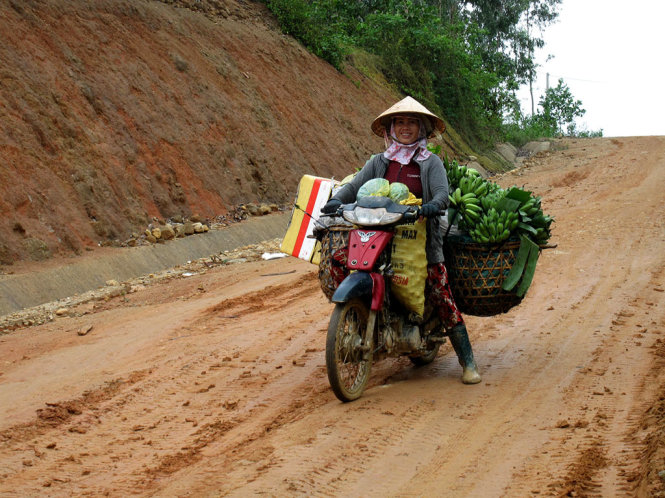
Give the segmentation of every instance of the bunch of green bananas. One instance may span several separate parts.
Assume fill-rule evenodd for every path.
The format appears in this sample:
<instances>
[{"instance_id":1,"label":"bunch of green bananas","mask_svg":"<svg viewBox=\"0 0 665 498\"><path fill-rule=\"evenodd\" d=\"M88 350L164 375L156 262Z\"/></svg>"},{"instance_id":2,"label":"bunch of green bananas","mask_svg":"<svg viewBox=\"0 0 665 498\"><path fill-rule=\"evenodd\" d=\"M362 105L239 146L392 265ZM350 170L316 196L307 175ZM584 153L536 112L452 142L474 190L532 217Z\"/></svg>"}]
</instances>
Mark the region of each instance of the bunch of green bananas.
<instances>
[{"instance_id":1,"label":"bunch of green bananas","mask_svg":"<svg viewBox=\"0 0 665 498\"><path fill-rule=\"evenodd\" d=\"M520 226L521 231L527 234L539 244L543 244L547 242L551 235L550 227L554 219L543 213L541 205L541 199L539 196L531 197L531 198L519 207L519 214L522 222Z\"/></svg>"},{"instance_id":2,"label":"bunch of green bananas","mask_svg":"<svg viewBox=\"0 0 665 498\"><path fill-rule=\"evenodd\" d=\"M473 240L479 243L496 243L501 242L509 238L512 231L518 227L519 221L519 215L515 212L498 211L494 208L490 208L488 212L482 215L473 229L469 231Z\"/></svg>"},{"instance_id":3,"label":"bunch of green bananas","mask_svg":"<svg viewBox=\"0 0 665 498\"><path fill-rule=\"evenodd\" d=\"M461 189L459 186L449 197L451 203L450 206L455 209L457 209L461 216L465 226L467 229L474 226L482 213L482 208L480 204L480 200L473 191L463 194Z\"/></svg>"},{"instance_id":4,"label":"bunch of green bananas","mask_svg":"<svg viewBox=\"0 0 665 498\"><path fill-rule=\"evenodd\" d=\"M466 176L461 178L459 182L459 187L461 191L462 195L473 193L477 198L481 198L487 194L489 188L488 183L486 180L479 176Z\"/></svg>"},{"instance_id":5,"label":"bunch of green bananas","mask_svg":"<svg viewBox=\"0 0 665 498\"><path fill-rule=\"evenodd\" d=\"M538 244L546 244L549 239L551 235L551 234L548 228L538 227L536 231L535 239Z\"/></svg>"},{"instance_id":6,"label":"bunch of green bananas","mask_svg":"<svg viewBox=\"0 0 665 498\"><path fill-rule=\"evenodd\" d=\"M480 177L480 173L476 170L460 164L455 160L449 161L446 155L443 159L443 161L449 184L450 190L453 191L459 186L462 179L467 177L471 178Z\"/></svg>"},{"instance_id":7,"label":"bunch of green bananas","mask_svg":"<svg viewBox=\"0 0 665 498\"><path fill-rule=\"evenodd\" d=\"M537 196L531 196L529 200L520 206L519 210L521 215L523 219L526 217L532 218L538 214L539 212L542 213L541 208L541 197Z\"/></svg>"},{"instance_id":8,"label":"bunch of green bananas","mask_svg":"<svg viewBox=\"0 0 665 498\"><path fill-rule=\"evenodd\" d=\"M554 220L551 216L545 215L540 211L532 220L531 225L535 230L535 234L533 234L536 242L539 244L545 244L549 239L551 235L550 228L551 224Z\"/></svg>"},{"instance_id":9,"label":"bunch of green bananas","mask_svg":"<svg viewBox=\"0 0 665 498\"><path fill-rule=\"evenodd\" d=\"M446 173L451 191L458 187L461 179L466 176L465 167L459 165L456 160L449 161L445 156L443 161Z\"/></svg>"},{"instance_id":10,"label":"bunch of green bananas","mask_svg":"<svg viewBox=\"0 0 665 498\"><path fill-rule=\"evenodd\" d=\"M470 230L475 226L483 211L481 201L487 193L489 187L488 182L481 177L476 175L462 177L459 182L459 186L455 189L449 197L452 207L458 210L460 214L463 228Z\"/></svg>"},{"instance_id":11,"label":"bunch of green bananas","mask_svg":"<svg viewBox=\"0 0 665 498\"><path fill-rule=\"evenodd\" d=\"M501 189L492 192L488 192L485 196L481 198L481 204L485 212L489 212L490 209L493 208L497 209L497 204L498 206L499 201L505 197L505 191Z\"/></svg>"},{"instance_id":12,"label":"bunch of green bananas","mask_svg":"<svg viewBox=\"0 0 665 498\"><path fill-rule=\"evenodd\" d=\"M446 155L443 160L447 175L451 194L449 195L451 211L454 215L452 222L457 222L460 228L467 231L474 241L480 243L498 243L507 239L513 234L526 236L537 244L545 244L551 236L550 227L554 219L542 213L541 198L521 188L515 186L507 190L481 177L478 171L459 164L456 160L449 160Z\"/></svg>"}]
</instances>

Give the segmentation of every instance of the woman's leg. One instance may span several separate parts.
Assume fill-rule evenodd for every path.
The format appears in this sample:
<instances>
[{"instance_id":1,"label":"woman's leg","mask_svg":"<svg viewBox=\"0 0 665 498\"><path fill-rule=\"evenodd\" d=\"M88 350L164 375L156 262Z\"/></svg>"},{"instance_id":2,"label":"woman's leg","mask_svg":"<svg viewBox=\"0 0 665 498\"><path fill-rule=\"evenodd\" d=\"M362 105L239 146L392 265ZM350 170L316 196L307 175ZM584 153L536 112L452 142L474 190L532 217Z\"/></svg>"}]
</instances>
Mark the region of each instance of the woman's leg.
<instances>
[{"instance_id":1,"label":"woman's leg","mask_svg":"<svg viewBox=\"0 0 665 498\"><path fill-rule=\"evenodd\" d=\"M443 325L448 331L448 336L463 369L462 381L467 384L475 384L480 382L481 378L476 365L464 320L453 298L448 281L447 273L444 263L439 263L428 266L427 293L429 301L436 309Z\"/></svg>"}]
</instances>

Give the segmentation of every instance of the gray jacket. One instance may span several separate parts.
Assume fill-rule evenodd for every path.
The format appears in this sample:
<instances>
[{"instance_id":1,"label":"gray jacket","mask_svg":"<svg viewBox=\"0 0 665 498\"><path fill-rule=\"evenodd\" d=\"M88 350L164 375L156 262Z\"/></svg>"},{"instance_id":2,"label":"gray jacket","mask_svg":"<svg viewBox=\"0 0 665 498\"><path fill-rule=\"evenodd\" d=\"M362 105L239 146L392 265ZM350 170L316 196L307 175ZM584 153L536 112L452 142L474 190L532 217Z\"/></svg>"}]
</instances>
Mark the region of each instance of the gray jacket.
<instances>
[{"instance_id":1,"label":"gray jacket","mask_svg":"<svg viewBox=\"0 0 665 498\"><path fill-rule=\"evenodd\" d=\"M444 166L440 158L433 154L423 161L416 161L420 166L423 191L423 204L431 202L437 205L441 211L447 208L449 201L448 197L449 193L448 182ZM363 184L372 178L384 178L389 162L383 154L377 154L372 156L350 182L334 195L334 198L346 203L355 202L358 191ZM427 244L426 248L428 263L432 264L442 262L444 258L442 249L443 239L440 228L439 216L427 218Z\"/></svg>"}]
</instances>

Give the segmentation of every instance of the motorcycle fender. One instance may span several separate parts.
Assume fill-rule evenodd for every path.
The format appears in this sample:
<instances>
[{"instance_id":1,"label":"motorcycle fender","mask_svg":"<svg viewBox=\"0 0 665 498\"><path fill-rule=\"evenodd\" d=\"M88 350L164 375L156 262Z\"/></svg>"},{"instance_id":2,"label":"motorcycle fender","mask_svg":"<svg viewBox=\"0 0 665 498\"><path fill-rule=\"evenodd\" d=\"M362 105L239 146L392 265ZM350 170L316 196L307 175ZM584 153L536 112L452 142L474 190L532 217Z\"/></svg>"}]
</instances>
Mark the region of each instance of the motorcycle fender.
<instances>
[{"instance_id":1,"label":"motorcycle fender","mask_svg":"<svg viewBox=\"0 0 665 498\"><path fill-rule=\"evenodd\" d=\"M367 299L371 301L370 309L377 312L382 306L385 293L385 282L382 276L377 273L355 272L347 276L334 293L332 297L332 302L337 303L343 303L355 298Z\"/></svg>"},{"instance_id":2,"label":"motorcycle fender","mask_svg":"<svg viewBox=\"0 0 665 498\"><path fill-rule=\"evenodd\" d=\"M358 298L370 300L372 296L373 284L373 280L370 274L366 272L353 272L344 279L334 293L332 297L331 301L335 303L344 303L350 301L351 299Z\"/></svg>"}]
</instances>

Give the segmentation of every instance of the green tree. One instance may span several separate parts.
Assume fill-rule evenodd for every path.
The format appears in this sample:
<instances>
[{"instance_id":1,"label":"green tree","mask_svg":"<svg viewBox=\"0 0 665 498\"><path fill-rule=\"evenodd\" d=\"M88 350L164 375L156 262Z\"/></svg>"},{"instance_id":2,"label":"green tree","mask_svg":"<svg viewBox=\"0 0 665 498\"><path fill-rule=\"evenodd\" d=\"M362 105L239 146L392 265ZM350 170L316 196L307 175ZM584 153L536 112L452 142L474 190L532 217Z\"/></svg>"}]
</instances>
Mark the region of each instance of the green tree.
<instances>
[{"instance_id":1,"label":"green tree","mask_svg":"<svg viewBox=\"0 0 665 498\"><path fill-rule=\"evenodd\" d=\"M547 89L545 95L540 99L539 104L543 109L542 119L547 123L555 126L559 133L563 133L564 125L569 125L569 131L574 132L575 128L574 123L575 118L583 116L586 112L582 107L582 102L574 98L568 86L564 83L563 79L559 79L556 87Z\"/></svg>"},{"instance_id":2,"label":"green tree","mask_svg":"<svg viewBox=\"0 0 665 498\"><path fill-rule=\"evenodd\" d=\"M342 69L347 54L358 50L368 52L389 81L403 93L411 95L436 112L440 112L475 145L486 145L500 137L504 117L517 105L516 92L520 85L532 80L535 73L534 51L543 46L542 29L556 18L559 0L264 0L280 21L283 30L297 38L314 53Z\"/></svg>"}]
</instances>

